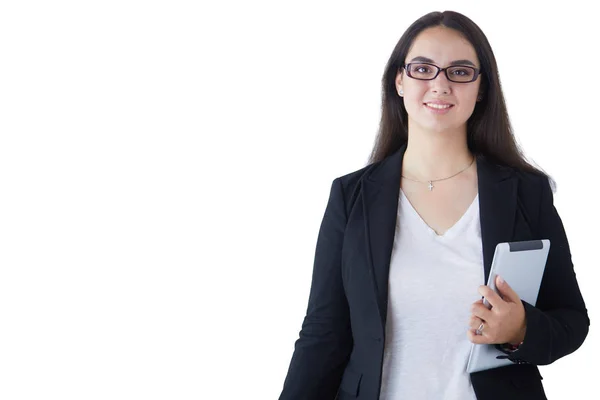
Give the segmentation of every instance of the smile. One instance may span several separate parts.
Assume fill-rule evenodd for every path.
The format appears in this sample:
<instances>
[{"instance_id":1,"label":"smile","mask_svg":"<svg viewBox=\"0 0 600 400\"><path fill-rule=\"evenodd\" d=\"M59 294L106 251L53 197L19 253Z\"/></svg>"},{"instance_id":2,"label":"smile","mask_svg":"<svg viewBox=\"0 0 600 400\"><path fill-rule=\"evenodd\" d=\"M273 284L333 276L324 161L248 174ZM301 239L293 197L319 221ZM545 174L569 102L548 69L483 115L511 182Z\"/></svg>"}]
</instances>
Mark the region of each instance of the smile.
<instances>
[{"instance_id":1,"label":"smile","mask_svg":"<svg viewBox=\"0 0 600 400\"><path fill-rule=\"evenodd\" d=\"M439 115L449 113L450 109L455 105L447 104L446 104L424 103L424 105L428 110L430 112L434 114L438 114Z\"/></svg>"},{"instance_id":2,"label":"smile","mask_svg":"<svg viewBox=\"0 0 600 400\"><path fill-rule=\"evenodd\" d=\"M428 103L424 104L428 107L441 110L449 108L453 106L448 104L444 105L431 103Z\"/></svg>"}]
</instances>

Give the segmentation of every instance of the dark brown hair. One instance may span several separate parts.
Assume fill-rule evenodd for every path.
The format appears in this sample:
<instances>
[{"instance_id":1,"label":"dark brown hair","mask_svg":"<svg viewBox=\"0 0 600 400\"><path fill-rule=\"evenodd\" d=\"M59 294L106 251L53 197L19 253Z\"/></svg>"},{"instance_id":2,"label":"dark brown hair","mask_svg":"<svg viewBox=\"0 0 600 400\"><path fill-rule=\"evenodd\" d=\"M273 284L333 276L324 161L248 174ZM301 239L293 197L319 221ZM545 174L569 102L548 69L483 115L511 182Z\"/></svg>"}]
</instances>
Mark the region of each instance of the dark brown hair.
<instances>
[{"instance_id":1,"label":"dark brown hair","mask_svg":"<svg viewBox=\"0 0 600 400\"><path fill-rule=\"evenodd\" d=\"M494 163L549 177L553 188L556 184L546 173L527 162L514 137L501 87L496 60L488 40L480 28L469 18L459 13L451 11L429 13L420 18L411 25L402 36L395 47L387 63L382 80L382 111L380 124L374 147L369 158L369 163L374 163L382 160L393 153L408 141L408 115L402 98L396 92L395 81L397 74L401 69L410 48L416 36L429 27L443 26L456 30L466 38L474 48L478 57L482 74L480 88L482 100L476 103L475 109L467 122L467 144L470 151L477 156L482 155Z\"/></svg>"}]
</instances>

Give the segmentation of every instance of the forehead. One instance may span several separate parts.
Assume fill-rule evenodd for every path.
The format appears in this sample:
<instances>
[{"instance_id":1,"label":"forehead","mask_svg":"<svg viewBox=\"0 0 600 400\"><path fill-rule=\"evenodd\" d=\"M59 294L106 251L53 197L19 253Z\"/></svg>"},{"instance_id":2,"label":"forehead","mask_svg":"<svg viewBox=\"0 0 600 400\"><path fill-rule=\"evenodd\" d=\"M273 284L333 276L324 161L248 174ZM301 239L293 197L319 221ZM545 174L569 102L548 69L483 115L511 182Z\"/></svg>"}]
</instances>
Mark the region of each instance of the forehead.
<instances>
[{"instance_id":1,"label":"forehead","mask_svg":"<svg viewBox=\"0 0 600 400\"><path fill-rule=\"evenodd\" d=\"M437 64L442 66L448 65L455 60L469 60L479 67L479 62L475 50L469 41L464 38L460 33L453 29L445 27L433 27L422 31L414 40L405 60L407 63L415 57L426 57L433 60Z\"/></svg>"}]
</instances>

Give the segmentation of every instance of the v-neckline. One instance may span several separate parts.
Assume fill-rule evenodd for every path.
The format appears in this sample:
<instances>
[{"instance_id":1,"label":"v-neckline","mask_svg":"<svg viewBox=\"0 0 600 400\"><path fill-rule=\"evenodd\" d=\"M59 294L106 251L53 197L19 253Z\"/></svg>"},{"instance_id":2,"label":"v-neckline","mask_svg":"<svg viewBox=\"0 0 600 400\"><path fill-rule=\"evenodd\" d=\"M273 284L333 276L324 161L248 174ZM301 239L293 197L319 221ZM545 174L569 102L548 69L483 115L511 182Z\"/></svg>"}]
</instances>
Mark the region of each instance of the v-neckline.
<instances>
[{"instance_id":1,"label":"v-neckline","mask_svg":"<svg viewBox=\"0 0 600 400\"><path fill-rule=\"evenodd\" d=\"M461 217L449 228L442 234L438 234L435 230L428 225L421 216L416 210L402 189L400 187L400 194L403 202L408 205L408 208L412 211L409 211L419 222L429 233L431 235L439 239L447 239L455 236L455 232L457 232L459 228L469 221L469 217L472 213L472 209L474 208L478 201L479 193L477 193L473 200L467 208Z\"/></svg>"}]
</instances>

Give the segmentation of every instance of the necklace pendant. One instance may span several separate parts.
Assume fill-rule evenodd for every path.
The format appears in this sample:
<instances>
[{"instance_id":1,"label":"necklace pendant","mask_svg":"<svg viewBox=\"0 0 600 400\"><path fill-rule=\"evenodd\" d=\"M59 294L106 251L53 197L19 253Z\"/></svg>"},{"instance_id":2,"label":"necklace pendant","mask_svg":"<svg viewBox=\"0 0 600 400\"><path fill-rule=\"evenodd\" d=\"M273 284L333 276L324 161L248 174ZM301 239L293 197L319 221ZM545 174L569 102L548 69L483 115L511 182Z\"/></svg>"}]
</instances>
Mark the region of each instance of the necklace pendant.
<instances>
[{"instance_id":1,"label":"necklace pendant","mask_svg":"<svg viewBox=\"0 0 600 400\"><path fill-rule=\"evenodd\" d=\"M432 190L434 186L432 185L432 181L429 181L429 186L428 184L429 191L433 191Z\"/></svg>"}]
</instances>

